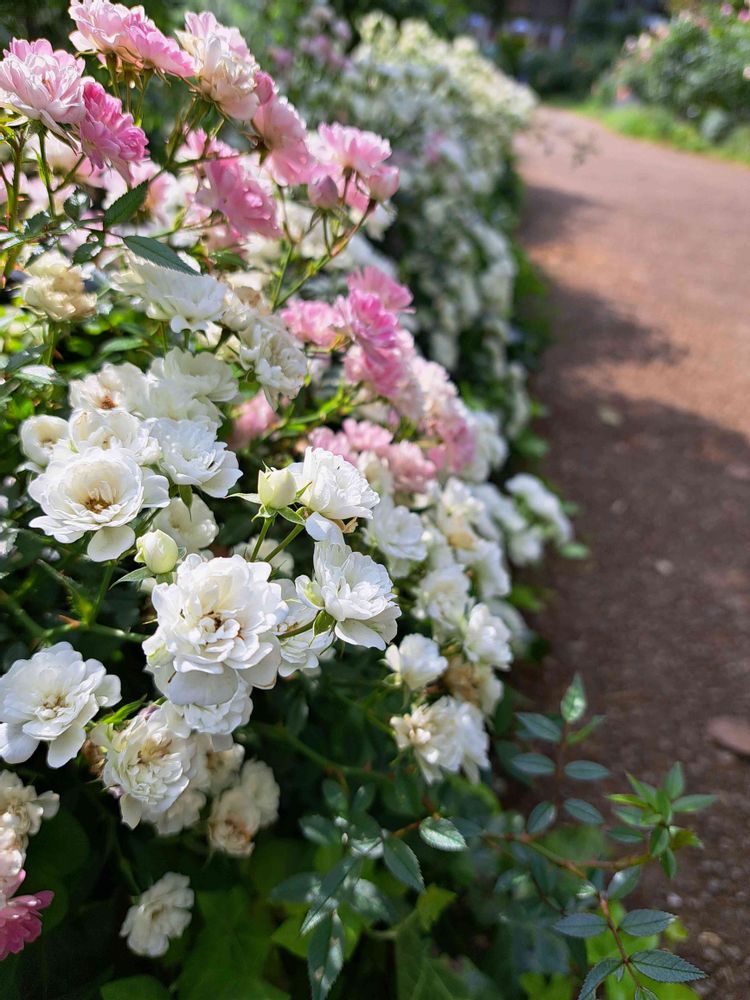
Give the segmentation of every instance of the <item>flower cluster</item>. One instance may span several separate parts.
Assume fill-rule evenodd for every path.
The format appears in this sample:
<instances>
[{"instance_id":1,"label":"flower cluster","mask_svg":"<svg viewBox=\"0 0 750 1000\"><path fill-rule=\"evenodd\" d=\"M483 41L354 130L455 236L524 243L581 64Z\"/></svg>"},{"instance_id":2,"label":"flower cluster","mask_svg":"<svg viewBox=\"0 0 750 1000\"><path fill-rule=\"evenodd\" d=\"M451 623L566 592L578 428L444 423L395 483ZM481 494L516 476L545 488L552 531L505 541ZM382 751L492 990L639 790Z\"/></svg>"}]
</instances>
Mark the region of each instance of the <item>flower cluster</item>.
<instances>
[{"instance_id":1,"label":"flower cluster","mask_svg":"<svg viewBox=\"0 0 750 1000\"><path fill-rule=\"evenodd\" d=\"M414 889L423 883L404 836L482 802L501 815L492 783L493 739L509 712L508 673L528 639L510 572L572 542L565 506L539 478L521 471L503 483L503 468L527 411L520 370L503 350L514 273L505 239L478 206L502 175L510 135L524 120L531 102L464 42L439 42L419 24L367 20L358 49L340 59L341 83L328 79L330 103L346 111L342 121L323 121L310 95L310 129L239 34L209 13L188 13L175 34L165 34L143 11L104 0L73 0L74 54L15 39L0 64L7 186L1 248L7 303L0 317L9 454L2 457L2 602L13 630L0 673L0 758L24 776L50 776L55 792L40 796L12 770L0 774L0 957L35 939L50 892L16 896L25 865L46 877L50 860L28 840L60 805L73 882L89 854L97 859L69 895L73 908L93 900L133 954L159 960L177 991L214 988L201 963L239 936L228 957L246 953L241 992L274 996L284 963L265 961L269 949L308 939L311 982L330 981L313 965L321 947L344 955L340 913L368 911L364 925L402 920L403 899L393 905L380 885L381 865ZM488 332L514 403L500 413L494 399L462 395L441 345L471 325ZM397 215L401 182L415 205L402 273L371 243ZM318 44L301 46L306 59L328 68L347 39L340 21L325 15ZM312 854L332 875L300 877ZM452 322L453 297L477 295L481 295ZM377 81L372 109L362 105L363 77ZM125 961L120 939L110 943L113 968ZM154 107L161 114L160 132L145 134Z\"/></svg>"}]
</instances>

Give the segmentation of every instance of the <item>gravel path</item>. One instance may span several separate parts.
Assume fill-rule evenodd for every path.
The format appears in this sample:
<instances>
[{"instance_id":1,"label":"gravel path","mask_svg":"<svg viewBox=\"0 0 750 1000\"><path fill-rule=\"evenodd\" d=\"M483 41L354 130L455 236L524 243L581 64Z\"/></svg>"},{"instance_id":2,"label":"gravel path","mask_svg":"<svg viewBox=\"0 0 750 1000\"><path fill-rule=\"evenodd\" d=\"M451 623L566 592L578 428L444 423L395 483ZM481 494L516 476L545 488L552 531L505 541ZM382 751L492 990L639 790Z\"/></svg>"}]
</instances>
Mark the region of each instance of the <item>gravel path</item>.
<instances>
[{"instance_id":1,"label":"gravel path","mask_svg":"<svg viewBox=\"0 0 750 1000\"><path fill-rule=\"evenodd\" d=\"M523 138L519 167L529 190L521 240L548 281L554 342L534 389L552 413L540 428L553 446L542 471L581 507L577 532L593 551L586 564L556 564L545 576L556 594L536 624L554 647L544 666L544 688L550 700L577 669L583 672L594 711L606 711L608 722L590 748L624 780L624 770L657 780L675 758L684 762L690 792L718 792L721 801L697 822L706 850L681 852L678 880L670 885L656 873L647 886L652 905L679 909L692 936L681 952L712 974L700 993L715 1000L748 1000L750 983L750 764L717 748L706 735L709 718L729 714L750 717L750 170L614 135L597 124L568 113L544 109L538 113L538 134Z\"/></svg>"}]
</instances>

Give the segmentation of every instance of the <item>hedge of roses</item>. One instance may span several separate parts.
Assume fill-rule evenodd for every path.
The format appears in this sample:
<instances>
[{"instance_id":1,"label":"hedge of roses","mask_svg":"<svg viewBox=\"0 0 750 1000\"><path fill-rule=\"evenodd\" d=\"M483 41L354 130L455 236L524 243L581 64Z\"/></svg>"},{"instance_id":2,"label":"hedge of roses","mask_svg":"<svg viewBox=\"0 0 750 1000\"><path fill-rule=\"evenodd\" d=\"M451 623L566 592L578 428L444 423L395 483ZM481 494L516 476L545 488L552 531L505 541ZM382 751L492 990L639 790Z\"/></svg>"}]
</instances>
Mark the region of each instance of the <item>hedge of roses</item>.
<instances>
[{"instance_id":1,"label":"hedge of roses","mask_svg":"<svg viewBox=\"0 0 750 1000\"><path fill-rule=\"evenodd\" d=\"M744 0L719 4L710 4L697 11L684 11L668 22L627 42L620 60L598 85L603 97L627 94L647 104L666 108L680 118L697 124L707 139L718 142L731 140L733 131L741 129L744 136L750 126L750 5Z\"/></svg>"},{"instance_id":2,"label":"hedge of roses","mask_svg":"<svg viewBox=\"0 0 750 1000\"><path fill-rule=\"evenodd\" d=\"M387 138L355 124L321 121L311 131L235 30L208 13L190 13L172 38L143 12L104 0L73 0L70 52L42 40L11 40L0 64L5 222L0 241L4 276L2 609L4 613L0 723L0 985L8 997L281 998L314 996L591 997L606 979L609 995L684 997L700 972L658 944L676 930L673 915L622 904L651 861L674 877L677 849L697 841L678 821L708 800L685 792L679 765L656 788L632 778L629 793L611 796L616 822L560 782L591 783L608 774L576 749L596 725L577 677L553 714L519 713L503 678L528 641L509 567L539 561L546 546L570 546L571 526L561 502L536 476L517 471L498 487L514 417L467 406L443 364L419 353L415 332L443 350L475 322L505 373L509 290L499 295L504 240L480 206L506 168L507 142L524 115L497 117L501 139L461 126L463 110L446 110L439 154L430 171L424 136L397 156ZM397 58L453 67L439 105L463 99L489 127L499 108L470 83L478 55L461 43L429 51L433 37L414 24ZM418 300L363 234L377 232L403 179L404 270L415 276ZM473 279L477 252L498 282L478 280L481 301L450 321L464 285L449 283L429 307L455 220L460 275ZM528 814L502 804L537 776L548 783ZM154 135L142 128L148 107L176 107L176 116ZM471 163L488 174L466 198L456 184ZM412 76L404 71L396 87L406 101Z\"/></svg>"}]
</instances>

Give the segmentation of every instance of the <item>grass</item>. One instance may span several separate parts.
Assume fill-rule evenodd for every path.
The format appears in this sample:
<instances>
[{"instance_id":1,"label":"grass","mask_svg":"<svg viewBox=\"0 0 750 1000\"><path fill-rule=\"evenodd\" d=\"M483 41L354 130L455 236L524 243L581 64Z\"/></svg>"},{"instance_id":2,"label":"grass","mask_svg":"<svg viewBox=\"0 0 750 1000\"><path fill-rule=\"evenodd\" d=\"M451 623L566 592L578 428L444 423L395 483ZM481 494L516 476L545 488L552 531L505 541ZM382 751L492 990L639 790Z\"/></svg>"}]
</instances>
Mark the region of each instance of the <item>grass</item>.
<instances>
[{"instance_id":1,"label":"grass","mask_svg":"<svg viewBox=\"0 0 750 1000\"><path fill-rule=\"evenodd\" d=\"M720 143L711 142L703 136L696 126L677 118L664 108L642 105L631 105L619 107L609 107L592 100L579 103L566 103L562 105L568 110L594 118L612 130L630 137L665 144L685 151L703 154L750 166L750 127L737 127Z\"/></svg>"}]
</instances>

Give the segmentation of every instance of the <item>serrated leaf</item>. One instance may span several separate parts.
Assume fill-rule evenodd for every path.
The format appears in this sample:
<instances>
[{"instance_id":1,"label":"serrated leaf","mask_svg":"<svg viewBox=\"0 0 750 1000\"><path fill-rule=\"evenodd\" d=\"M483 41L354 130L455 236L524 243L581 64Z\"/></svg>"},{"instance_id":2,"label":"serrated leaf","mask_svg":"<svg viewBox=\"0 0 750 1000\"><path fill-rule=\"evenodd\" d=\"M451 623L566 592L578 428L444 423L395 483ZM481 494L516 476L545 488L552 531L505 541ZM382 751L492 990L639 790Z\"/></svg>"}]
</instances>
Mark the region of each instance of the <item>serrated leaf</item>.
<instances>
[{"instance_id":1,"label":"serrated leaf","mask_svg":"<svg viewBox=\"0 0 750 1000\"><path fill-rule=\"evenodd\" d=\"M715 803L717 797L714 795L696 794L679 797L672 803L673 811L690 813L700 811L711 806Z\"/></svg>"},{"instance_id":2,"label":"serrated leaf","mask_svg":"<svg viewBox=\"0 0 750 1000\"><path fill-rule=\"evenodd\" d=\"M535 753L521 753L513 757L511 763L513 768L517 769L523 774L531 776L550 775L554 773L555 769L555 764L550 758L544 755Z\"/></svg>"},{"instance_id":3,"label":"serrated leaf","mask_svg":"<svg viewBox=\"0 0 750 1000\"><path fill-rule=\"evenodd\" d=\"M620 967L622 963L621 960L614 958L605 958L590 969L582 985L578 1000L592 1000L596 989L606 978Z\"/></svg>"},{"instance_id":4,"label":"serrated leaf","mask_svg":"<svg viewBox=\"0 0 750 1000\"><path fill-rule=\"evenodd\" d=\"M582 679L579 674L576 674L572 682L565 693L560 705L561 713L566 722L573 724L579 720L585 713L587 706L587 702Z\"/></svg>"},{"instance_id":5,"label":"serrated leaf","mask_svg":"<svg viewBox=\"0 0 750 1000\"><path fill-rule=\"evenodd\" d=\"M658 996L652 991L646 987L642 986L638 986L635 995L634 1000L659 1000Z\"/></svg>"},{"instance_id":6,"label":"serrated leaf","mask_svg":"<svg viewBox=\"0 0 750 1000\"><path fill-rule=\"evenodd\" d=\"M582 760L570 762L564 766L565 774L572 779L586 781L595 781L604 779L610 775L609 769L594 761Z\"/></svg>"},{"instance_id":7,"label":"serrated leaf","mask_svg":"<svg viewBox=\"0 0 750 1000\"><path fill-rule=\"evenodd\" d=\"M607 891L607 896L609 900L618 900L624 898L635 889L640 880L641 874L641 867L630 867L616 873L610 881Z\"/></svg>"},{"instance_id":8,"label":"serrated leaf","mask_svg":"<svg viewBox=\"0 0 750 1000\"><path fill-rule=\"evenodd\" d=\"M426 817L419 825L419 834L423 841L435 849L445 851L453 852L466 850L467 845L463 836L450 820L443 818Z\"/></svg>"},{"instance_id":9,"label":"serrated leaf","mask_svg":"<svg viewBox=\"0 0 750 1000\"><path fill-rule=\"evenodd\" d=\"M148 191L150 180L145 180L115 200L106 210L103 217L103 227L108 228L126 222L133 217L145 201Z\"/></svg>"},{"instance_id":10,"label":"serrated leaf","mask_svg":"<svg viewBox=\"0 0 750 1000\"><path fill-rule=\"evenodd\" d=\"M635 937L648 937L662 932L676 919L674 915L664 911L648 909L636 909L626 914L618 928Z\"/></svg>"},{"instance_id":11,"label":"serrated leaf","mask_svg":"<svg viewBox=\"0 0 750 1000\"><path fill-rule=\"evenodd\" d=\"M669 847L660 855L660 861L662 868L669 879L673 879L677 872L677 860L673 851Z\"/></svg>"},{"instance_id":12,"label":"serrated leaf","mask_svg":"<svg viewBox=\"0 0 750 1000\"><path fill-rule=\"evenodd\" d=\"M551 802L546 801L540 803L534 807L527 820L527 831L531 834L541 833L548 828L554 823L557 813L555 805Z\"/></svg>"},{"instance_id":13,"label":"serrated leaf","mask_svg":"<svg viewBox=\"0 0 750 1000\"><path fill-rule=\"evenodd\" d=\"M404 884L420 893L424 888L424 883L418 859L412 850L402 840L390 835L384 840L384 861L391 874Z\"/></svg>"},{"instance_id":14,"label":"serrated leaf","mask_svg":"<svg viewBox=\"0 0 750 1000\"><path fill-rule=\"evenodd\" d=\"M199 273L187 264L167 245L152 238L135 235L123 237L123 241L129 250L139 257L157 265L195 277Z\"/></svg>"},{"instance_id":15,"label":"serrated leaf","mask_svg":"<svg viewBox=\"0 0 750 1000\"><path fill-rule=\"evenodd\" d=\"M599 825L604 822L604 818L600 811L594 806L584 800L576 798L569 798L563 804L563 808L568 815L580 822L591 825Z\"/></svg>"},{"instance_id":16,"label":"serrated leaf","mask_svg":"<svg viewBox=\"0 0 750 1000\"><path fill-rule=\"evenodd\" d=\"M647 950L637 952L631 956L631 961L634 967L641 973L654 981L668 983L682 983L694 981L705 978L705 973L677 955L663 950Z\"/></svg>"},{"instance_id":17,"label":"serrated leaf","mask_svg":"<svg viewBox=\"0 0 750 1000\"><path fill-rule=\"evenodd\" d=\"M329 993L343 966L344 954L344 927L338 915L334 913L320 922L311 935L308 951L308 971L312 1000L323 1000Z\"/></svg>"},{"instance_id":18,"label":"serrated leaf","mask_svg":"<svg viewBox=\"0 0 750 1000\"><path fill-rule=\"evenodd\" d=\"M339 861L334 867L327 872L320 884L315 903L307 913L301 926L301 931L303 935L314 928L332 907L336 895L356 864L358 859L347 855Z\"/></svg>"},{"instance_id":19,"label":"serrated leaf","mask_svg":"<svg viewBox=\"0 0 750 1000\"><path fill-rule=\"evenodd\" d=\"M536 713L528 713L518 712L517 717L527 732L534 738L550 742L557 743L561 740L562 730L560 724L547 716Z\"/></svg>"},{"instance_id":20,"label":"serrated leaf","mask_svg":"<svg viewBox=\"0 0 750 1000\"><path fill-rule=\"evenodd\" d=\"M302 872L291 876L272 889L269 895L271 901L277 903L290 903L294 904L311 903L318 893L321 886L321 879L319 875L313 872Z\"/></svg>"},{"instance_id":21,"label":"serrated leaf","mask_svg":"<svg viewBox=\"0 0 750 1000\"><path fill-rule=\"evenodd\" d=\"M588 938L596 936L607 930L607 923L600 915L589 913L574 913L557 920L553 926L555 930L564 935L577 938Z\"/></svg>"}]
</instances>

